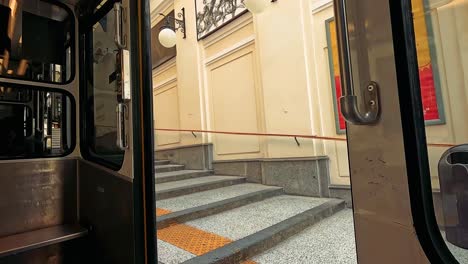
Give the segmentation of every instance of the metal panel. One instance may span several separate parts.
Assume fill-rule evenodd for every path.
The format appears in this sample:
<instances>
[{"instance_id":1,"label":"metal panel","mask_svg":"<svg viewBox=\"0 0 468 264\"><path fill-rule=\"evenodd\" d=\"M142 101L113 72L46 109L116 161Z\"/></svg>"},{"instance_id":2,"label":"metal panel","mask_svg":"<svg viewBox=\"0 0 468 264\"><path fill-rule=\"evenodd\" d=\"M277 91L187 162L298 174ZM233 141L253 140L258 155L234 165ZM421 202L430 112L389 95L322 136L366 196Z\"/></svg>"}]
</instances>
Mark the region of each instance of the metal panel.
<instances>
[{"instance_id":1,"label":"metal panel","mask_svg":"<svg viewBox=\"0 0 468 264\"><path fill-rule=\"evenodd\" d=\"M120 263L124 264L133 263L134 242L133 217L133 186L131 180L112 171L86 161L79 160L78 164L80 197L80 224L89 229L89 242L87 250L91 250L90 254L97 263Z\"/></svg>"},{"instance_id":2,"label":"metal panel","mask_svg":"<svg viewBox=\"0 0 468 264\"><path fill-rule=\"evenodd\" d=\"M87 230L77 225L62 225L19 234L6 237L0 238L0 258L6 256L13 255L52 245L61 243L86 236L88 232Z\"/></svg>"},{"instance_id":3,"label":"metal panel","mask_svg":"<svg viewBox=\"0 0 468 264\"><path fill-rule=\"evenodd\" d=\"M348 143L355 222L357 250L359 263L429 263L420 245L414 229L410 203L408 179L412 175L407 175L398 93L398 89L390 13L389 0L348 0L348 26L350 33L351 63L353 67L353 81L355 86L364 89L369 82L374 81L380 86L381 96L381 118L376 124L364 126L348 124ZM364 90L355 91L362 100Z\"/></svg>"},{"instance_id":4,"label":"metal panel","mask_svg":"<svg viewBox=\"0 0 468 264\"><path fill-rule=\"evenodd\" d=\"M77 200L76 177L76 160L72 159L62 159L58 160L49 160L26 162L18 162L0 163L0 217L1 221L0 230L0 237L66 223L75 223L77 218Z\"/></svg>"},{"instance_id":5,"label":"metal panel","mask_svg":"<svg viewBox=\"0 0 468 264\"><path fill-rule=\"evenodd\" d=\"M86 252L80 250L80 245L85 245L85 240L79 239L81 240L75 240L36 249L15 255L7 256L9 257L0 258L0 264L71 264L94 263L90 261L86 258Z\"/></svg>"}]
</instances>

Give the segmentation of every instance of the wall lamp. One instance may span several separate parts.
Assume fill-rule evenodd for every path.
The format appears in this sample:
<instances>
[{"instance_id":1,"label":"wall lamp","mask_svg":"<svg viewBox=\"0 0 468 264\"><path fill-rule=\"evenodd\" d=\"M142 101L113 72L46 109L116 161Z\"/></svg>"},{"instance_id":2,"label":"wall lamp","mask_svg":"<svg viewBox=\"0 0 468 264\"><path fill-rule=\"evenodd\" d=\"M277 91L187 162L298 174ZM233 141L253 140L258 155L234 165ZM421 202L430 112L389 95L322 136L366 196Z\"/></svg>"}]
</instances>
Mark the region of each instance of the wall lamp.
<instances>
[{"instance_id":1,"label":"wall lamp","mask_svg":"<svg viewBox=\"0 0 468 264\"><path fill-rule=\"evenodd\" d=\"M244 0L244 4L249 11L255 14L258 14L263 12L270 4L270 3L277 2L277 0Z\"/></svg>"},{"instance_id":2,"label":"wall lamp","mask_svg":"<svg viewBox=\"0 0 468 264\"><path fill-rule=\"evenodd\" d=\"M183 37L185 40L186 36L185 13L185 8L182 8L180 13L177 14L177 18L171 16L167 16L159 12L160 15L164 16L165 24L161 28L158 38L160 43L167 48L171 48L175 46L177 37L176 35L176 31L179 30L183 33ZM170 23L174 22L175 27Z\"/></svg>"}]
</instances>

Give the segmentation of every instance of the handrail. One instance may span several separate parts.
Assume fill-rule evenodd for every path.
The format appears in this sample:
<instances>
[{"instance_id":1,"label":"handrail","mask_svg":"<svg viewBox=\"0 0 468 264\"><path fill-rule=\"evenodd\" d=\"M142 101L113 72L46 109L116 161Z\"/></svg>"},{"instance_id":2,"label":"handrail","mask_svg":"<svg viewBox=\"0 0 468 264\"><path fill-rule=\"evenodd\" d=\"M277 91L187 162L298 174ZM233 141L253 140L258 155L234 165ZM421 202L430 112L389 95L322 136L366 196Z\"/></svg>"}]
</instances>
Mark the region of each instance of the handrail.
<instances>
[{"instance_id":1,"label":"handrail","mask_svg":"<svg viewBox=\"0 0 468 264\"><path fill-rule=\"evenodd\" d=\"M262 133L240 132L219 131L203 130L199 130L195 129L191 130L183 129L168 129L156 128L155 130L159 131L178 132L195 132L202 133L223 134L232 135L255 136L269 136L282 137L299 138L320 139L325 140L342 141L346 141L346 138L341 138L327 137L311 135L297 134L289 134L267 133Z\"/></svg>"},{"instance_id":2,"label":"handrail","mask_svg":"<svg viewBox=\"0 0 468 264\"><path fill-rule=\"evenodd\" d=\"M252 136L269 136L280 137L299 138L316 139L334 141L347 141L346 138L333 137L319 136L315 135L293 134L269 133L261 133L243 132L221 131L208 130L192 129L182 129L160 128L155 128L154 131L176 132L199 133L223 134L229 135ZM426 145L433 147L451 147L456 146L455 144L443 143L429 143Z\"/></svg>"},{"instance_id":3,"label":"handrail","mask_svg":"<svg viewBox=\"0 0 468 264\"><path fill-rule=\"evenodd\" d=\"M339 61L341 77L341 87L342 95L340 98L341 112L346 121L352 124L359 125L368 125L376 123L379 119L380 115L379 86L376 82L371 81L364 91L364 98L365 104L363 105L365 109L359 109L358 104L358 99L357 95L361 93L361 89L357 88L356 91L353 83L353 79L350 45L350 40L348 30L348 26L346 0L334 0L334 8L336 23L337 40L339 52Z\"/></svg>"}]
</instances>

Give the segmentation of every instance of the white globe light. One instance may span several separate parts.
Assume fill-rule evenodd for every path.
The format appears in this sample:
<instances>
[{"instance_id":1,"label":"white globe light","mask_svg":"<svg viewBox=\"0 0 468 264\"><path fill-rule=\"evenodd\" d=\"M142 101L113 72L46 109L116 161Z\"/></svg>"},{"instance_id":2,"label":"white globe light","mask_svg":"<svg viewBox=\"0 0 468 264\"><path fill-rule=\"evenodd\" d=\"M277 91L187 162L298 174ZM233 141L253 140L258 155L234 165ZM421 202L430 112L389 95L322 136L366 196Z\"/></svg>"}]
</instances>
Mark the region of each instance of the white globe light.
<instances>
[{"instance_id":1,"label":"white globe light","mask_svg":"<svg viewBox=\"0 0 468 264\"><path fill-rule=\"evenodd\" d=\"M247 9L251 12L255 14L257 14L261 13L271 4L271 0L244 0L244 3Z\"/></svg>"},{"instance_id":2,"label":"white globe light","mask_svg":"<svg viewBox=\"0 0 468 264\"><path fill-rule=\"evenodd\" d=\"M167 48L171 48L175 46L176 44L176 35L175 31L169 28L163 28L160 32L158 37L160 42L163 46Z\"/></svg>"}]
</instances>

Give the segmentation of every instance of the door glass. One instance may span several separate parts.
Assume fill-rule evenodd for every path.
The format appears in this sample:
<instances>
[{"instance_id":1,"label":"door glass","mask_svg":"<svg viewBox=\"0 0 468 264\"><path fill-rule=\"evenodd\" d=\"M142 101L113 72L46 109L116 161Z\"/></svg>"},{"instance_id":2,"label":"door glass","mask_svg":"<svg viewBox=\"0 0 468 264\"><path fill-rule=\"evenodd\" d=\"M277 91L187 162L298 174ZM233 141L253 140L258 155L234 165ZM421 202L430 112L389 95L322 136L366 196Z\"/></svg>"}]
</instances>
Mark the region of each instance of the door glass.
<instances>
[{"instance_id":1,"label":"door glass","mask_svg":"<svg viewBox=\"0 0 468 264\"><path fill-rule=\"evenodd\" d=\"M57 91L40 90L22 86L15 86L3 83L0 83L0 159L27 158L62 156L71 152L73 147L74 120L74 106L71 97L64 93Z\"/></svg>"},{"instance_id":2,"label":"door glass","mask_svg":"<svg viewBox=\"0 0 468 264\"><path fill-rule=\"evenodd\" d=\"M117 55L119 50L114 41L114 13L112 10L96 23L95 23L86 35L86 51L87 67L86 71L87 87L86 91L87 97L86 107L87 131L86 130L89 150L89 154L103 161L116 168L120 168L122 164L124 156L124 151L117 146L117 122L116 109L121 97L117 89Z\"/></svg>"},{"instance_id":3,"label":"door glass","mask_svg":"<svg viewBox=\"0 0 468 264\"><path fill-rule=\"evenodd\" d=\"M468 23L468 0L412 0L419 71L424 118L426 122L426 129L434 205L435 212L440 230L449 248L461 264L468 262L468 154L468 139L468 124L467 120L468 104L468 34L465 27ZM463 145L454 149L457 145Z\"/></svg>"},{"instance_id":4,"label":"door glass","mask_svg":"<svg viewBox=\"0 0 468 264\"><path fill-rule=\"evenodd\" d=\"M29 0L25 1L17 0L4 0L0 2L0 77L15 78L36 81L59 83L65 83L71 80L73 70L73 47L74 17L68 10L44 0Z\"/></svg>"}]
</instances>

